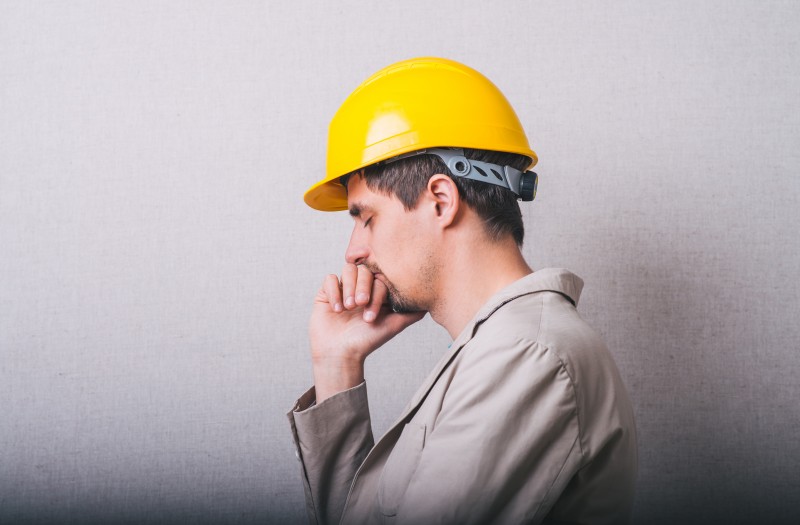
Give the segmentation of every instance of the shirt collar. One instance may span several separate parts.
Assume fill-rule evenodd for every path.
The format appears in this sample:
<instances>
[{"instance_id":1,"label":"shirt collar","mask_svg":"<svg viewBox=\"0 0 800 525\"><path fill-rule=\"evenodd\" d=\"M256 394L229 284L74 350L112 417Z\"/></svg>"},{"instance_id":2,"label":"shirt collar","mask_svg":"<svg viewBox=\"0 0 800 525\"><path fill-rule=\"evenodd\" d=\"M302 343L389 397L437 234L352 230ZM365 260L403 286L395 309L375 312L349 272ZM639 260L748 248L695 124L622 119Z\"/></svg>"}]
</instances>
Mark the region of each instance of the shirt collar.
<instances>
[{"instance_id":1,"label":"shirt collar","mask_svg":"<svg viewBox=\"0 0 800 525\"><path fill-rule=\"evenodd\" d=\"M562 294L576 306L577 306L584 283L582 279L568 270L559 268L545 268L534 272L510 284L493 295L480 309L455 340L451 344L451 348L458 348L464 344L473 337L476 328L503 305L521 296L543 291L550 291Z\"/></svg>"}]
</instances>

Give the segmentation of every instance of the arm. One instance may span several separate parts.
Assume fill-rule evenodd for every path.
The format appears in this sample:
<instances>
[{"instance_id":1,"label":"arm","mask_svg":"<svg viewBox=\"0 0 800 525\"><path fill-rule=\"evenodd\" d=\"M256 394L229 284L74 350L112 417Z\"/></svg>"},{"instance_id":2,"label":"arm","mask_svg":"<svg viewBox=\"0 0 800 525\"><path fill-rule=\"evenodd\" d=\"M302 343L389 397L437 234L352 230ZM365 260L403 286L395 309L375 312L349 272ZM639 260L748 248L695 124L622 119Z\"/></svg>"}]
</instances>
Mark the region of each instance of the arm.
<instances>
[{"instance_id":1,"label":"arm","mask_svg":"<svg viewBox=\"0 0 800 525\"><path fill-rule=\"evenodd\" d=\"M369 354L405 328L423 317L424 313L396 314L384 305L387 295L386 286L372 275L365 267L349 264L343 269L341 281L336 275L328 275L315 298L309 328L313 372L315 386L299 400L289 417L303 473L308 515L311 523L338 523L354 476L373 444L364 373L364 361Z\"/></svg>"},{"instance_id":2,"label":"arm","mask_svg":"<svg viewBox=\"0 0 800 525\"><path fill-rule=\"evenodd\" d=\"M314 399L314 388L310 389L298 402L288 415L302 472L309 522L313 524L338 524L353 476L374 444L367 400L366 384L362 383L356 387L337 394L316 405L309 407Z\"/></svg>"}]
</instances>

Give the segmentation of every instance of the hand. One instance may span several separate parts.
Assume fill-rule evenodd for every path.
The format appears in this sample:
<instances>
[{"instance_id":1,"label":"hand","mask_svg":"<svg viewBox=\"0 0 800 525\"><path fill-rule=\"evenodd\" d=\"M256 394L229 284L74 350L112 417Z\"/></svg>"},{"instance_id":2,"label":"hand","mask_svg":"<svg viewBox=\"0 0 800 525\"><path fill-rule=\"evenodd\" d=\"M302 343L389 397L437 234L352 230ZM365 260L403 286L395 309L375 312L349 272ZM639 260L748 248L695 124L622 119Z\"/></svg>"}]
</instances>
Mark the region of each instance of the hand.
<instances>
[{"instance_id":1,"label":"hand","mask_svg":"<svg viewBox=\"0 0 800 525\"><path fill-rule=\"evenodd\" d=\"M333 394L354 387L363 381L363 364L368 355L407 327L423 318L424 312L405 314L395 313L385 303L388 296L388 290L383 282L376 279L366 267L348 264L343 268L341 280L335 275L331 274L326 277L315 299L309 326L309 332L315 380L317 403Z\"/></svg>"}]
</instances>

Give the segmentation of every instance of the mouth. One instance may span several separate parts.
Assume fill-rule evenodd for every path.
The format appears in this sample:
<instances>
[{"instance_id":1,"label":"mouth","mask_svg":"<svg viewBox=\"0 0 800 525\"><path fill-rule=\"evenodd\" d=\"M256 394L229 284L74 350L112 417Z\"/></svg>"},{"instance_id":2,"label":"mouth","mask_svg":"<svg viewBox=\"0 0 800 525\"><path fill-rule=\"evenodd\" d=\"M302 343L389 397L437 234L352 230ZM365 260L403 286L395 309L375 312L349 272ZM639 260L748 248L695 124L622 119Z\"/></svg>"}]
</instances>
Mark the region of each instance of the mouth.
<instances>
[{"instance_id":1,"label":"mouth","mask_svg":"<svg viewBox=\"0 0 800 525\"><path fill-rule=\"evenodd\" d=\"M364 263L363 266L364 266L372 273L375 278L381 278L381 280L384 280L385 278L381 270L375 265L368 263Z\"/></svg>"},{"instance_id":2,"label":"mouth","mask_svg":"<svg viewBox=\"0 0 800 525\"><path fill-rule=\"evenodd\" d=\"M388 289L388 282L384 275L381 273L374 273L373 275L374 279L381 281L385 286L386 284Z\"/></svg>"}]
</instances>

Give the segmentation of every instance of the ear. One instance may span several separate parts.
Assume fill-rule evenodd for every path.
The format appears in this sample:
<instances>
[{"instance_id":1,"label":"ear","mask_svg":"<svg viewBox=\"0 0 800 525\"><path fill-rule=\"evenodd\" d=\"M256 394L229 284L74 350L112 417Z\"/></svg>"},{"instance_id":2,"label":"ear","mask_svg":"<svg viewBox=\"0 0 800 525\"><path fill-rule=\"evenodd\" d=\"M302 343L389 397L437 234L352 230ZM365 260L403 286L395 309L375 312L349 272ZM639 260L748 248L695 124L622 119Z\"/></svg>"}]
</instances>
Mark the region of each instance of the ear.
<instances>
[{"instance_id":1,"label":"ear","mask_svg":"<svg viewBox=\"0 0 800 525\"><path fill-rule=\"evenodd\" d=\"M460 206L460 195L453 179L447 175L441 174L436 174L430 177L427 186L427 194L430 201L434 208L437 219L443 227L447 227L453 224L457 217Z\"/></svg>"}]
</instances>

